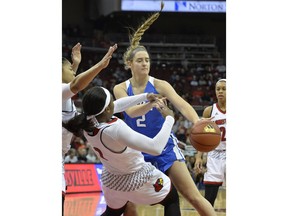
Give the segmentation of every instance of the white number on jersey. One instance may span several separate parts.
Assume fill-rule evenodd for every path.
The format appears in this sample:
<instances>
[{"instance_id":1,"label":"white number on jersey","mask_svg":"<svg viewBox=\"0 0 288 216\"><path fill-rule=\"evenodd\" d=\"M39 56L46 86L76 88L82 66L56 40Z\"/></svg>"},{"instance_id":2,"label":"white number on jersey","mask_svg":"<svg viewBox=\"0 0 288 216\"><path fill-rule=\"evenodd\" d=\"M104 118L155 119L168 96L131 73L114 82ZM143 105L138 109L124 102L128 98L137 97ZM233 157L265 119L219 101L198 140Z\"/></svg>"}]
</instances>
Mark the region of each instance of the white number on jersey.
<instances>
[{"instance_id":1,"label":"white number on jersey","mask_svg":"<svg viewBox=\"0 0 288 216\"><path fill-rule=\"evenodd\" d=\"M142 122L145 122L146 118L145 120L145 115L142 115L144 116L140 116L142 117L136 120L137 126L138 127L146 127L146 124Z\"/></svg>"}]
</instances>

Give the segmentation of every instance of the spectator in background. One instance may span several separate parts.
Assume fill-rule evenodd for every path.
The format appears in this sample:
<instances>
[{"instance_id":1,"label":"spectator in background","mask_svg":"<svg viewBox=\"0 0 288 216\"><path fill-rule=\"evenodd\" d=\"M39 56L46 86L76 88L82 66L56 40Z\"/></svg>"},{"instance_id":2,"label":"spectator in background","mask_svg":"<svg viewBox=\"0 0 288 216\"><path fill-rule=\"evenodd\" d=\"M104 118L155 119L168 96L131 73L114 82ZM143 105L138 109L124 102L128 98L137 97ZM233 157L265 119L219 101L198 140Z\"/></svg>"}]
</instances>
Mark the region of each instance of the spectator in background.
<instances>
[{"instance_id":1,"label":"spectator in background","mask_svg":"<svg viewBox=\"0 0 288 216\"><path fill-rule=\"evenodd\" d=\"M98 76L94 78L92 82L92 85L95 86L102 86L103 84L102 78L101 80Z\"/></svg>"},{"instance_id":2,"label":"spectator in background","mask_svg":"<svg viewBox=\"0 0 288 216\"><path fill-rule=\"evenodd\" d=\"M185 117L183 120L183 126L185 127L186 131L190 128L191 128L192 124L192 122L187 120Z\"/></svg>"},{"instance_id":3,"label":"spectator in background","mask_svg":"<svg viewBox=\"0 0 288 216\"><path fill-rule=\"evenodd\" d=\"M176 131L176 134L175 134L178 140L184 142L185 144L186 140L186 128L184 126L184 121L181 121Z\"/></svg>"},{"instance_id":4,"label":"spectator in background","mask_svg":"<svg viewBox=\"0 0 288 216\"><path fill-rule=\"evenodd\" d=\"M89 146L88 149L88 154L86 156L87 161L85 162L90 163L100 163L100 161L90 145L87 146Z\"/></svg>"},{"instance_id":5,"label":"spectator in background","mask_svg":"<svg viewBox=\"0 0 288 216\"><path fill-rule=\"evenodd\" d=\"M180 79L180 77L176 70L175 69L172 73L171 77L170 78L170 83L173 84L179 81Z\"/></svg>"},{"instance_id":6,"label":"spectator in background","mask_svg":"<svg viewBox=\"0 0 288 216\"><path fill-rule=\"evenodd\" d=\"M71 143L71 148L74 148L76 151L80 146L85 145L85 143L84 138L80 137L73 136Z\"/></svg>"},{"instance_id":7,"label":"spectator in background","mask_svg":"<svg viewBox=\"0 0 288 216\"><path fill-rule=\"evenodd\" d=\"M181 121L181 117L183 120L183 116L180 115L182 114L177 114L175 111L175 115L174 119L175 117L175 122L172 128L173 133L177 134L176 133L177 131Z\"/></svg>"},{"instance_id":8,"label":"spectator in background","mask_svg":"<svg viewBox=\"0 0 288 216\"><path fill-rule=\"evenodd\" d=\"M74 163L78 162L78 159L76 155L76 150L74 148L70 148L68 151L67 155L65 156L64 163Z\"/></svg>"},{"instance_id":9,"label":"spectator in background","mask_svg":"<svg viewBox=\"0 0 288 216\"><path fill-rule=\"evenodd\" d=\"M193 77L190 83L191 86L198 86L199 84L197 78L196 74L195 76L194 74Z\"/></svg>"},{"instance_id":10,"label":"spectator in background","mask_svg":"<svg viewBox=\"0 0 288 216\"><path fill-rule=\"evenodd\" d=\"M116 84L117 83L121 82L126 79L126 73L124 73L124 72L120 70L120 67L116 67L115 72L114 70L113 76L116 80Z\"/></svg>"},{"instance_id":11,"label":"spectator in background","mask_svg":"<svg viewBox=\"0 0 288 216\"><path fill-rule=\"evenodd\" d=\"M81 163L86 163L87 161L87 149L86 145L80 145L77 150L77 154L78 162Z\"/></svg>"},{"instance_id":12,"label":"spectator in background","mask_svg":"<svg viewBox=\"0 0 288 216\"><path fill-rule=\"evenodd\" d=\"M205 80L203 75L201 75L198 82L200 86L206 86L207 85L207 81Z\"/></svg>"},{"instance_id":13,"label":"spectator in background","mask_svg":"<svg viewBox=\"0 0 288 216\"><path fill-rule=\"evenodd\" d=\"M193 97L195 98L199 98L200 99L204 94L204 92L200 86L198 86L197 89L192 92Z\"/></svg>"},{"instance_id":14,"label":"spectator in background","mask_svg":"<svg viewBox=\"0 0 288 216\"><path fill-rule=\"evenodd\" d=\"M209 105L213 103L213 96L211 94L210 87L208 86L206 86L204 92L204 94L201 98L204 103L205 101L205 104L209 104Z\"/></svg>"},{"instance_id":15,"label":"spectator in background","mask_svg":"<svg viewBox=\"0 0 288 216\"><path fill-rule=\"evenodd\" d=\"M221 73L221 74L226 72L226 67L223 63L223 62L222 60L219 64L219 65L216 66L216 70Z\"/></svg>"}]
</instances>

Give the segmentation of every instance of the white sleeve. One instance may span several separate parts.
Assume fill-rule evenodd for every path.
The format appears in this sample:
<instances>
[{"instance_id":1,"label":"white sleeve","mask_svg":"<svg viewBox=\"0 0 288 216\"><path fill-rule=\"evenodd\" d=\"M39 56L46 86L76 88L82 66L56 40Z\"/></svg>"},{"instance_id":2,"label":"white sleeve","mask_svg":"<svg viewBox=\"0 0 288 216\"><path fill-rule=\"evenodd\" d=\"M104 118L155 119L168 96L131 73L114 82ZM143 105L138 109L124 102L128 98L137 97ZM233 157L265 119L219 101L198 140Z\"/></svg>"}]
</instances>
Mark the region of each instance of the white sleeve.
<instances>
[{"instance_id":1,"label":"white sleeve","mask_svg":"<svg viewBox=\"0 0 288 216\"><path fill-rule=\"evenodd\" d=\"M124 97L116 100L114 102L114 113L117 113L122 112L129 108L130 107L137 105L137 104L147 100L147 94L149 93L142 93L142 94L131 96Z\"/></svg>"},{"instance_id":2,"label":"white sleeve","mask_svg":"<svg viewBox=\"0 0 288 216\"><path fill-rule=\"evenodd\" d=\"M66 84L67 83L62 83L62 101L65 101L73 97L75 94L71 91L70 87L70 83Z\"/></svg>"},{"instance_id":3,"label":"white sleeve","mask_svg":"<svg viewBox=\"0 0 288 216\"><path fill-rule=\"evenodd\" d=\"M147 153L153 155L160 155L167 143L171 132L172 127L174 123L174 118L170 116L167 116L161 129L158 133L154 138L150 138L131 129L125 122L121 120L123 122L122 123L118 125L118 129L117 134L118 141L127 146L136 150Z\"/></svg>"}]
</instances>

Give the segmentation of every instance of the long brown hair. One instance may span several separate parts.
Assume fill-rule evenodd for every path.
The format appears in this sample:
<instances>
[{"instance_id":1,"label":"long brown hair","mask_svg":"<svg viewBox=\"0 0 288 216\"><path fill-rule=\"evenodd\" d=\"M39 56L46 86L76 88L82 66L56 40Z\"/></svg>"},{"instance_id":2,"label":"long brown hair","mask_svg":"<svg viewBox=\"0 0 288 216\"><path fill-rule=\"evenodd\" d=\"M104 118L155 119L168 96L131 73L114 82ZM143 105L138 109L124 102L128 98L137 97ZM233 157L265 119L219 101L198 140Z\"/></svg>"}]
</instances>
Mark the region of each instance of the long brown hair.
<instances>
[{"instance_id":1,"label":"long brown hair","mask_svg":"<svg viewBox=\"0 0 288 216\"><path fill-rule=\"evenodd\" d=\"M145 31L152 25L155 20L159 17L160 13L164 7L164 4L162 0L161 3L161 7L160 11L153 14L141 24L138 28L133 34L129 34L129 37L130 45L127 49L123 56L124 66L125 64L125 69L129 69L128 62L132 60L136 52L141 51L145 51L147 52L146 48L144 46L140 45L140 41Z\"/></svg>"}]
</instances>

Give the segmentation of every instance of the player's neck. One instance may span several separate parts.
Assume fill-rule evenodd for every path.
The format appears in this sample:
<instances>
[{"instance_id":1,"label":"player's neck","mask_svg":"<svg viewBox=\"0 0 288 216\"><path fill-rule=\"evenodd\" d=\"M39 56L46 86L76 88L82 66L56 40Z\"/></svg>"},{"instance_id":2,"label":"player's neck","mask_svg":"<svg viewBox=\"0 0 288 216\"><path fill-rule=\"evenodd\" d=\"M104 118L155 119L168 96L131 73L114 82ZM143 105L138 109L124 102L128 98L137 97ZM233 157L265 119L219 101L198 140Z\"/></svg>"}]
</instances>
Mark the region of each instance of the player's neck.
<instances>
[{"instance_id":1,"label":"player's neck","mask_svg":"<svg viewBox=\"0 0 288 216\"><path fill-rule=\"evenodd\" d=\"M147 83L149 79L149 76L143 76L145 77L141 76L143 77L137 76L138 77L134 76L133 76L130 81L131 81L131 83L134 89L135 88L140 88L146 86Z\"/></svg>"},{"instance_id":2,"label":"player's neck","mask_svg":"<svg viewBox=\"0 0 288 216\"><path fill-rule=\"evenodd\" d=\"M226 112L226 102L220 102L218 101L217 103L219 108L223 111Z\"/></svg>"}]
</instances>

